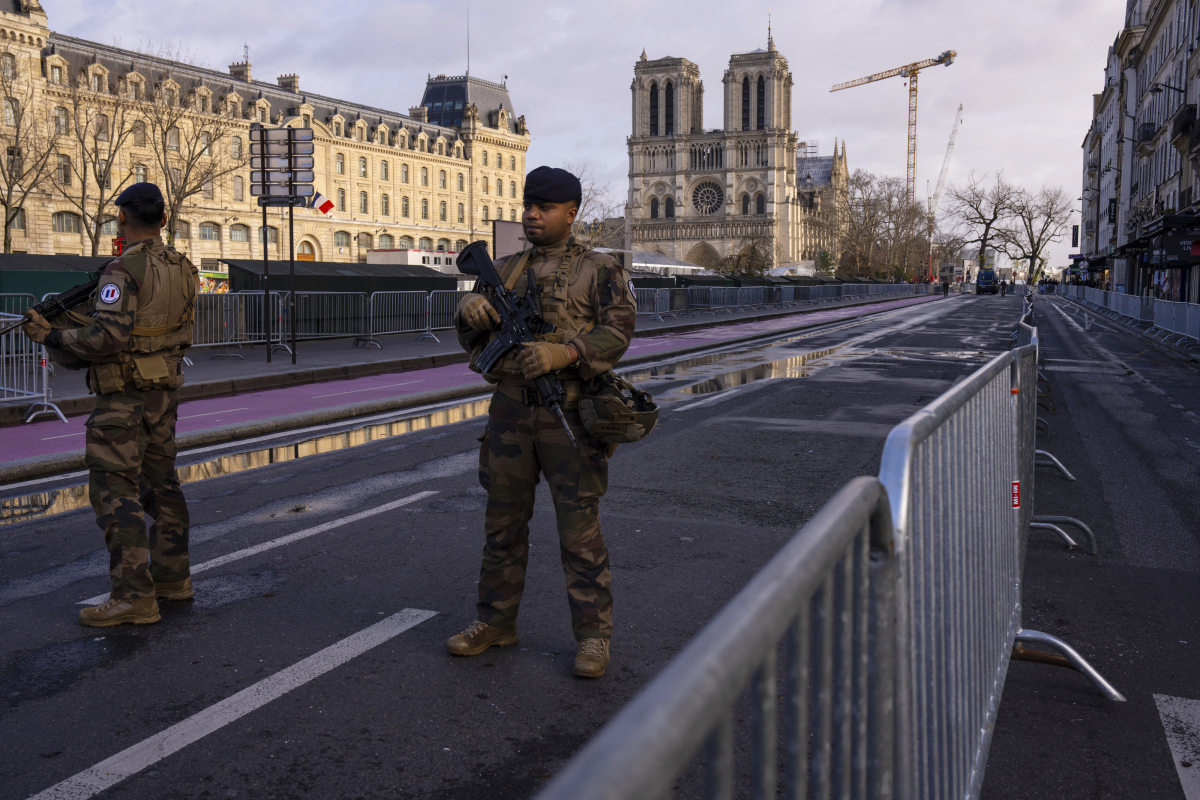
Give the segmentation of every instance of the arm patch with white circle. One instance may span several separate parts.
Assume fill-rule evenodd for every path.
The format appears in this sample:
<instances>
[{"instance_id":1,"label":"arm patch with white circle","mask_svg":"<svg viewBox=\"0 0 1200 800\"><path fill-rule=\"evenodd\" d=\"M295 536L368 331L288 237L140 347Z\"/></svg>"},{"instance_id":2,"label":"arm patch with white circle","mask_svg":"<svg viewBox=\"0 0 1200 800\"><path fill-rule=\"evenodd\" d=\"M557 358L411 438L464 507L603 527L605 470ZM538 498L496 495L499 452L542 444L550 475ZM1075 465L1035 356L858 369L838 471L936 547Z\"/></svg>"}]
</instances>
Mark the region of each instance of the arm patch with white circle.
<instances>
[{"instance_id":1,"label":"arm patch with white circle","mask_svg":"<svg viewBox=\"0 0 1200 800\"><path fill-rule=\"evenodd\" d=\"M119 301L121 294L120 287L113 283L107 283L101 289L99 295L100 302L107 305L111 305Z\"/></svg>"},{"instance_id":2,"label":"arm patch with white circle","mask_svg":"<svg viewBox=\"0 0 1200 800\"><path fill-rule=\"evenodd\" d=\"M628 285L631 295L636 296L636 293L633 281L629 279Z\"/></svg>"}]
</instances>

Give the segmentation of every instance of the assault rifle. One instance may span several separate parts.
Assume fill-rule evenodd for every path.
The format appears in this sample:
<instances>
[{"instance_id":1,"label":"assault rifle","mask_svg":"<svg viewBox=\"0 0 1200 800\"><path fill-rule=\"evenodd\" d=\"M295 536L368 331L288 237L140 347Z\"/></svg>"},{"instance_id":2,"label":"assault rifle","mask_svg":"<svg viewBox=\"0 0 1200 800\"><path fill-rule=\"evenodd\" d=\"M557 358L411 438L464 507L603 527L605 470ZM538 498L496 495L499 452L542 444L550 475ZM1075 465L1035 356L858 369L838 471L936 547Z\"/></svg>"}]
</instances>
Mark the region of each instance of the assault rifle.
<instances>
[{"instance_id":1,"label":"assault rifle","mask_svg":"<svg viewBox=\"0 0 1200 800\"><path fill-rule=\"evenodd\" d=\"M554 333L555 326L543 320L540 299L540 288L536 282L532 267L527 272L527 290L524 298L505 288L492 261L488 256L486 243L478 241L468 245L458 256L457 261L459 272L479 277L481 283L493 290L495 299L494 305L502 320L494 327L493 340L483 349L475 364L486 374L505 355L524 342L534 342L536 334ZM540 404L554 412L559 419L572 445L579 447L561 408L565 393L563 386L553 375L547 374L534 379Z\"/></svg>"},{"instance_id":2,"label":"assault rifle","mask_svg":"<svg viewBox=\"0 0 1200 800\"><path fill-rule=\"evenodd\" d=\"M97 287L99 280L99 272L93 279L63 292L49 297L34 305L16 322L0 330L0 335L7 333L30 320L29 311L35 311L48 321L87 301Z\"/></svg>"}]
</instances>

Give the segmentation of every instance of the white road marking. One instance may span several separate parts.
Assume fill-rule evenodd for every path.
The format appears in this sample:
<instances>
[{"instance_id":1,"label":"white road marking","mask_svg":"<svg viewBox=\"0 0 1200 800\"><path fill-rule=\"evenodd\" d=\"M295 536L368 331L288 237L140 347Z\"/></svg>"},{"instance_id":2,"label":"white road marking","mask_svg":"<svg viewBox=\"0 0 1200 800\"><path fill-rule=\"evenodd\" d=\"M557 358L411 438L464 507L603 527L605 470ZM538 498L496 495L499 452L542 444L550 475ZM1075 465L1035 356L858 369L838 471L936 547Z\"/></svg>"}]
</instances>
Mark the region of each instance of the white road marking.
<instances>
[{"instance_id":1,"label":"white road marking","mask_svg":"<svg viewBox=\"0 0 1200 800\"><path fill-rule=\"evenodd\" d=\"M282 546L355 522L413 503L438 493L434 491L424 491L374 508L303 530L244 549L192 566L190 570L193 575L205 571ZM78 605L95 605L109 598L108 592L79 602Z\"/></svg>"},{"instance_id":2,"label":"white road marking","mask_svg":"<svg viewBox=\"0 0 1200 800\"><path fill-rule=\"evenodd\" d=\"M714 396L706 399L691 403L673 410L676 412L704 406L723 401L741 393L745 387L738 387L721 392Z\"/></svg>"},{"instance_id":3,"label":"white road marking","mask_svg":"<svg viewBox=\"0 0 1200 800\"><path fill-rule=\"evenodd\" d=\"M41 441L47 441L83 435L85 434L85 431L78 432L62 435L50 437L44 437L39 440Z\"/></svg>"},{"instance_id":4,"label":"white road marking","mask_svg":"<svg viewBox=\"0 0 1200 800\"><path fill-rule=\"evenodd\" d=\"M425 382L423 378L422 380L409 381L400 383L375 387L370 387L356 390L313 396L312 399L320 399L328 397L338 396L369 391L377 391L383 389L415 384Z\"/></svg>"},{"instance_id":5,"label":"white road marking","mask_svg":"<svg viewBox=\"0 0 1200 800\"><path fill-rule=\"evenodd\" d=\"M201 414L178 417L180 419L189 419L226 413L232 413L238 411L249 410L247 406L246 408L237 408L220 411L208 412Z\"/></svg>"},{"instance_id":6,"label":"white road marking","mask_svg":"<svg viewBox=\"0 0 1200 800\"><path fill-rule=\"evenodd\" d=\"M436 615L434 611L404 609L221 701L169 728L33 796L29 800L84 800L92 797L276 699L427 620Z\"/></svg>"},{"instance_id":7,"label":"white road marking","mask_svg":"<svg viewBox=\"0 0 1200 800\"><path fill-rule=\"evenodd\" d=\"M1154 694L1154 699L1156 703L1184 794L1187 800L1200 800L1200 701L1164 695Z\"/></svg>"}]
</instances>

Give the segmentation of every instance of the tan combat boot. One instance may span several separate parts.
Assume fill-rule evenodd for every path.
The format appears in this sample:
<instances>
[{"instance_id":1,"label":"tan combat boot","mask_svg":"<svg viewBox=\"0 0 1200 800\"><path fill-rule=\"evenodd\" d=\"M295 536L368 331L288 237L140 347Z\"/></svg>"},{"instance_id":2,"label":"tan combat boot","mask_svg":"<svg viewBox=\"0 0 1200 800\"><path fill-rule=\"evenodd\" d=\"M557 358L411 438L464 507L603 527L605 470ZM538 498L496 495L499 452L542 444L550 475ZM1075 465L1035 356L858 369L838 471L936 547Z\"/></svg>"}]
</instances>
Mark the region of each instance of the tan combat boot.
<instances>
[{"instance_id":1,"label":"tan combat boot","mask_svg":"<svg viewBox=\"0 0 1200 800\"><path fill-rule=\"evenodd\" d=\"M161 618L157 603L154 597L133 599L111 598L97 606L83 609L79 612L79 620L82 625L93 627L109 627L125 623L142 624L157 623Z\"/></svg>"},{"instance_id":2,"label":"tan combat boot","mask_svg":"<svg viewBox=\"0 0 1200 800\"><path fill-rule=\"evenodd\" d=\"M192 582L190 576L181 581L167 582L155 582L154 585L157 600L190 600L194 598L194 594Z\"/></svg>"},{"instance_id":3,"label":"tan combat boot","mask_svg":"<svg viewBox=\"0 0 1200 800\"><path fill-rule=\"evenodd\" d=\"M518 637L515 629L494 627L477 620L473 622L467 629L447 640L446 644L448 651L452 654L462 656L476 656L491 647L503 647L518 644Z\"/></svg>"},{"instance_id":4,"label":"tan combat boot","mask_svg":"<svg viewBox=\"0 0 1200 800\"><path fill-rule=\"evenodd\" d=\"M578 643L577 657L574 663L574 674L579 677L592 678L598 678L604 675L610 659L610 640L599 638L587 638Z\"/></svg>"}]
</instances>

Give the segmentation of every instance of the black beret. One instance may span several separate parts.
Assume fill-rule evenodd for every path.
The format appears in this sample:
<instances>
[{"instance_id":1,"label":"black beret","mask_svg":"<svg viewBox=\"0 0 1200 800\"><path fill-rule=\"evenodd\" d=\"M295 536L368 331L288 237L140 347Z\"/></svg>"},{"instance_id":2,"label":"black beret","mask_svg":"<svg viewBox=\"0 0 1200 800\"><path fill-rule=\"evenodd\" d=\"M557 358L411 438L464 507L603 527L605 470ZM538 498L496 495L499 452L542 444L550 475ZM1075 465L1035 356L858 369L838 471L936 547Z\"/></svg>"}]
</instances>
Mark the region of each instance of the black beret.
<instances>
[{"instance_id":1,"label":"black beret","mask_svg":"<svg viewBox=\"0 0 1200 800\"><path fill-rule=\"evenodd\" d=\"M158 186L152 183L146 182L140 182L131 185L124 190L114 202L114 205L119 206L135 201L146 199L155 200L165 203L163 196Z\"/></svg>"},{"instance_id":2,"label":"black beret","mask_svg":"<svg viewBox=\"0 0 1200 800\"><path fill-rule=\"evenodd\" d=\"M569 202L581 197L582 189L579 179L571 173L563 169L540 166L527 175L524 186L524 200L532 202Z\"/></svg>"}]
</instances>

